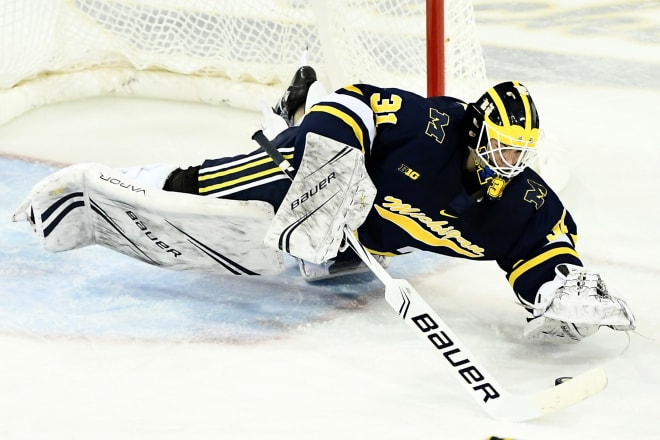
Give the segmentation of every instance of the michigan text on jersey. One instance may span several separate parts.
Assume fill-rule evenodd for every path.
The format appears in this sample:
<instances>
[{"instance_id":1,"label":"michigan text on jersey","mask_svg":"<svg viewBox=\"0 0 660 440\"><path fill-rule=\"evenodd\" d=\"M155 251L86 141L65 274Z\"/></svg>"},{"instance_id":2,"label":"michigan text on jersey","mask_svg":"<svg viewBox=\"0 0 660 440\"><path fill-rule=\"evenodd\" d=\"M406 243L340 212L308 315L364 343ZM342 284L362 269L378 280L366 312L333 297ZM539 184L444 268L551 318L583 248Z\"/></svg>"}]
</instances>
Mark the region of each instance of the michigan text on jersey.
<instances>
[{"instance_id":1,"label":"michigan text on jersey","mask_svg":"<svg viewBox=\"0 0 660 440\"><path fill-rule=\"evenodd\" d=\"M417 240L433 247L446 247L458 254L470 258L479 258L484 256L484 249L464 238L460 231L449 225L449 221L439 220L434 220L426 214L397 198L390 196L385 196L382 206L375 205L375 209L381 217L394 223L403 229L411 236Z\"/></svg>"}]
</instances>

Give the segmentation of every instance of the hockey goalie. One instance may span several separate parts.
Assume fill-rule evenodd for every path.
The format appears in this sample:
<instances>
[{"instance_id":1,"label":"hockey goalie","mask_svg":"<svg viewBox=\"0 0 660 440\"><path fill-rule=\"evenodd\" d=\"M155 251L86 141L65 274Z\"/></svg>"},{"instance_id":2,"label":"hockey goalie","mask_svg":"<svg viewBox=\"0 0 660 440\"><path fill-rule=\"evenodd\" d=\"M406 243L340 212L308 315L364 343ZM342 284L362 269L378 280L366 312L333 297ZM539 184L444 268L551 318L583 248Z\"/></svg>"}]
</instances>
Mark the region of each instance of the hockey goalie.
<instances>
[{"instance_id":1,"label":"hockey goalie","mask_svg":"<svg viewBox=\"0 0 660 440\"><path fill-rule=\"evenodd\" d=\"M536 156L539 138L539 115L527 87L515 81L500 83L486 91L475 103L447 96L423 97L401 89L362 84L349 85L328 95L309 65L299 68L281 100L265 113L264 132L297 173L292 182L261 149L230 157L215 158L190 166L163 164L115 170L100 164L78 164L62 169L38 183L17 210L13 220L27 220L46 250L56 252L97 244L154 265L177 270L192 270L223 274L274 275L282 272L282 252L297 257L302 276L311 281L367 270L356 254L345 246L343 232L347 226L385 268L390 258L420 250L463 259L495 261L504 272L519 302L530 312L523 334L532 341L575 343L605 327L618 331L634 330L635 318L624 300L610 294L599 274L585 267L576 249L577 226L555 192L530 166Z\"/></svg>"}]
</instances>

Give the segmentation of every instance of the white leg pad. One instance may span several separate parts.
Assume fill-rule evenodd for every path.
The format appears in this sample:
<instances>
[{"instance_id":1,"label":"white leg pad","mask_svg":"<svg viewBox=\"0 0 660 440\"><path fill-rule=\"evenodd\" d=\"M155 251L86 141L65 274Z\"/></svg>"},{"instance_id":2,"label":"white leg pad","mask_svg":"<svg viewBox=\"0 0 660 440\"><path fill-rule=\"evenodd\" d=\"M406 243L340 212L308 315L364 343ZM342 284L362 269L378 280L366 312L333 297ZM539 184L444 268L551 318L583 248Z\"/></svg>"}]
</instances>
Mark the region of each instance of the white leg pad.
<instances>
[{"instance_id":1,"label":"white leg pad","mask_svg":"<svg viewBox=\"0 0 660 440\"><path fill-rule=\"evenodd\" d=\"M344 225L351 230L357 229L368 215L376 195L376 189L365 168L363 154L356 149L326 137L311 132L307 134L307 143L299 169L264 239L266 244L301 259L317 264L322 263L336 256L342 244L344 235Z\"/></svg>"},{"instance_id":2,"label":"white leg pad","mask_svg":"<svg viewBox=\"0 0 660 440\"><path fill-rule=\"evenodd\" d=\"M281 253L263 244L263 238L274 214L272 206L266 202L226 200L158 190L130 179L120 171L97 164L79 164L62 169L39 182L14 214L13 221L28 220L47 251L57 252L98 244L151 264L171 269L212 273L245 274L277 274L283 271L283 261Z\"/></svg>"},{"instance_id":3,"label":"white leg pad","mask_svg":"<svg viewBox=\"0 0 660 440\"><path fill-rule=\"evenodd\" d=\"M119 169L128 179L136 181L150 188L162 189L163 188L168 177L178 166L170 164L151 164L137 167L121 168Z\"/></svg>"}]
</instances>

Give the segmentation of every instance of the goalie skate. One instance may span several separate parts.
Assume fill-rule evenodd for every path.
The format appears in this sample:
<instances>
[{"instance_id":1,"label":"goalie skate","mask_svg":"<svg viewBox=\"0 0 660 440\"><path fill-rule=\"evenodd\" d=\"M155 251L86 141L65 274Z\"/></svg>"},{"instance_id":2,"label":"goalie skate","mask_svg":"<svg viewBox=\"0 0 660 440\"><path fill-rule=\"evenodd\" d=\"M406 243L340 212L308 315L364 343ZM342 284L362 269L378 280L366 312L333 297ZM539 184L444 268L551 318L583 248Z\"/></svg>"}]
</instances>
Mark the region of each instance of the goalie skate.
<instances>
[{"instance_id":1,"label":"goalie skate","mask_svg":"<svg viewBox=\"0 0 660 440\"><path fill-rule=\"evenodd\" d=\"M311 84L317 81L317 76L315 70L309 66L301 66L295 73L288 88L284 93L280 100L273 109L273 112L282 117L286 122L288 126L294 125L294 118L297 110L304 107Z\"/></svg>"}]
</instances>

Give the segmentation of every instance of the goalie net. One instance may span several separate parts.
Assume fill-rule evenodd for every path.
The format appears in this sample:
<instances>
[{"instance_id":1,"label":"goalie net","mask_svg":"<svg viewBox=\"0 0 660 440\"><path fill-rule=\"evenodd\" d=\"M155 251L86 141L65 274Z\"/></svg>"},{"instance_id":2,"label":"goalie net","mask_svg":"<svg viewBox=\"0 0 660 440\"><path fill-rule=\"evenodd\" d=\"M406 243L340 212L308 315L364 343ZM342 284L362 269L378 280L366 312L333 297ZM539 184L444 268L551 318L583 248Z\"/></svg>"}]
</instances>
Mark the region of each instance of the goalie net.
<instances>
[{"instance_id":1,"label":"goalie net","mask_svg":"<svg viewBox=\"0 0 660 440\"><path fill-rule=\"evenodd\" d=\"M104 95L133 96L212 103L226 103L240 108L257 109L263 102L274 103L288 84L304 50L310 63L331 89L358 82L406 88L426 95L426 2L421 0L94 0L6 0L0 3L0 125L32 108L47 104ZM472 5L469 0L444 1L444 28L445 92L467 99L478 96L484 90L485 70L481 48L477 39Z\"/></svg>"}]
</instances>

